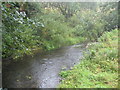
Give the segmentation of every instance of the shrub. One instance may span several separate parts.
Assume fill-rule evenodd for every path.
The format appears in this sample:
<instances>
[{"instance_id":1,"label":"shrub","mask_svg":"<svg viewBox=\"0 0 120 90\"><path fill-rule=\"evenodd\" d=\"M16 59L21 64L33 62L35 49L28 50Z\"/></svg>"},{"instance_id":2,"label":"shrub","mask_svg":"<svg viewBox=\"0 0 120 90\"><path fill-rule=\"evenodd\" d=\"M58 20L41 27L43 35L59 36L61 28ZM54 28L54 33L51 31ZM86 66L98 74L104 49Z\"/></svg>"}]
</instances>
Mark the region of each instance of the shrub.
<instances>
[{"instance_id":1,"label":"shrub","mask_svg":"<svg viewBox=\"0 0 120 90\"><path fill-rule=\"evenodd\" d=\"M118 41L118 37L116 37L118 33L118 31L117 29L113 30L114 31L104 33L99 39L99 42L96 44L92 46L89 46L89 51L90 53L83 58L85 59L81 61L81 63L75 66L74 67L72 70L65 71L60 74L64 79L59 86L61 88L94 88L116 88L118 84L118 47L117 43ZM111 42L110 44L107 42ZM117 38L114 38L115 37Z\"/></svg>"}]
</instances>

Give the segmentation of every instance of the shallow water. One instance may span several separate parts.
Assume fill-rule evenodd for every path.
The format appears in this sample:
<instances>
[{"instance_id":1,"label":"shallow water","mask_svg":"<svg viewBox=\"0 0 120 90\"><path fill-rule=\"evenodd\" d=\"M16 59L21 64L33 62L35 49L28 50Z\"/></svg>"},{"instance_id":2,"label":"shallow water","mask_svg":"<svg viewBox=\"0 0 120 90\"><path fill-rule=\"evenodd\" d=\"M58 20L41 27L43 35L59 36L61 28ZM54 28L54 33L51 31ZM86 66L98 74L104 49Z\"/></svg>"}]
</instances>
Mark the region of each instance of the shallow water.
<instances>
[{"instance_id":1,"label":"shallow water","mask_svg":"<svg viewBox=\"0 0 120 90\"><path fill-rule=\"evenodd\" d=\"M12 63L8 64L10 65L4 66L4 62L3 65L3 87L10 88L57 88L58 84L59 84L61 79L59 75L59 73L64 67L64 70L67 70L74 66L74 65L79 63L81 58L83 57L83 53L85 50L84 45L80 44L82 45L74 45L65 47L52 51L50 51L46 53L42 54L38 53L39 54L34 55L34 57L23 57L25 58L17 62Z\"/></svg>"}]
</instances>

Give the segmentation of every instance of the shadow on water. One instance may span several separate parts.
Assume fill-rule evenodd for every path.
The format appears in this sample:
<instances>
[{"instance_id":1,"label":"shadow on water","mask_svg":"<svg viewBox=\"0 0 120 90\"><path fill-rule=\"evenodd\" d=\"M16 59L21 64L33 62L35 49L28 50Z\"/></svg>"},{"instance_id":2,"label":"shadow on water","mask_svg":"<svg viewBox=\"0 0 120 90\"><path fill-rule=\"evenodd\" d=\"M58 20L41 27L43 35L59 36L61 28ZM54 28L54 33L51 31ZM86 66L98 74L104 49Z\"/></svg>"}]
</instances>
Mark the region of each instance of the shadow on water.
<instances>
[{"instance_id":1,"label":"shadow on water","mask_svg":"<svg viewBox=\"0 0 120 90\"><path fill-rule=\"evenodd\" d=\"M74 46L69 46L61 48L56 50L50 51L41 55L42 54L38 53L32 57L23 57L25 58L17 62L12 63L8 64L10 65L4 66L4 62L3 65L3 87L12 88L56 88L59 83L61 78L60 79L59 72L62 70L63 66L66 70L69 69L74 66L74 65L79 63L79 61L83 56L83 51L85 51L85 49L84 45L72 45ZM82 46L84 47L81 47Z\"/></svg>"}]
</instances>

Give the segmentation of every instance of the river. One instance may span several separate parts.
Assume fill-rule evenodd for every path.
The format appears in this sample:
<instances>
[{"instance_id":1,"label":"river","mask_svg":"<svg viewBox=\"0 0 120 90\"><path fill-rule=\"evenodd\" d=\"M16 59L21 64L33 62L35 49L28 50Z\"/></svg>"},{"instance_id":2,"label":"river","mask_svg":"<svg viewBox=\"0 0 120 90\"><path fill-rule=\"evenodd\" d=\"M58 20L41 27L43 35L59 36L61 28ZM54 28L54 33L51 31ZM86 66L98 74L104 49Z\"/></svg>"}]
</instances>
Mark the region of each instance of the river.
<instances>
[{"instance_id":1,"label":"river","mask_svg":"<svg viewBox=\"0 0 120 90\"><path fill-rule=\"evenodd\" d=\"M60 71L64 69L65 70L67 70L74 66L74 65L79 63L83 56L83 53L85 50L84 44L79 44L81 45L75 45L63 47L55 50L49 51L43 54L39 53L36 54L32 57L28 56L16 62L11 63L6 66L3 62L3 72L2 70L3 76L3 87L10 88L57 88L58 84L60 83L61 77L59 75Z\"/></svg>"}]
</instances>

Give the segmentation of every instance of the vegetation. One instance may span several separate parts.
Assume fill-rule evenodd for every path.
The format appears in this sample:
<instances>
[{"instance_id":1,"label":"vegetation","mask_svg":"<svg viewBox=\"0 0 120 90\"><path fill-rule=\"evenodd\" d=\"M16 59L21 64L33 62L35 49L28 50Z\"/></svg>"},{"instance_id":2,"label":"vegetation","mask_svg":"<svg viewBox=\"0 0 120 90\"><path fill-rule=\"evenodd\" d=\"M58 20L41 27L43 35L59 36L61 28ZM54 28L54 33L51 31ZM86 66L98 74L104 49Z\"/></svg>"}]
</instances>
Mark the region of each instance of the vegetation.
<instances>
[{"instance_id":1,"label":"vegetation","mask_svg":"<svg viewBox=\"0 0 120 90\"><path fill-rule=\"evenodd\" d=\"M62 71L60 74L64 79L63 78L62 82L59 87L62 88L87 88L85 87L92 88L117 88L118 86L118 30L116 29L110 32L106 32L98 39L98 43L94 45L89 45L89 50L90 54L89 55L87 54L84 58L79 65L77 65L71 70L66 71Z\"/></svg>"},{"instance_id":2,"label":"vegetation","mask_svg":"<svg viewBox=\"0 0 120 90\"><path fill-rule=\"evenodd\" d=\"M69 2L71 3L61 2L57 3L55 2L49 3L51 2L45 3L19 2L2 2L1 8L2 10L2 56L3 60L11 58L9 59L11 60L23 57L25 55L34 55L33 51L36 50L42 51L46 51L59 48L66 45L69 45L81 43L96 42L98 42L89 46L89 53L91 54L86 54L85 56L79 65L77 65L71 70L66 71L62 71L60 74L63 78L62 83L58 86L61 88L83 88L87 87L92 88L112 88L117 87L118 73L118 44L117 46L118 38L117 36L118 32L117 26L118 28L117 11L117 2L108 2L104 3L96 2L78 2Z\"/></svg>"},{"instance_id":3,"label":"vegetation","mask_svg":"<svg viewBox=\"0 0 120 90\"><path fill-rule=\"evenodd\" d=\"M56 2L50 3L38 3L18 2L3 2L2 5L2 20L3 24L2 31L3 36L2 41L3 41L2 46L2 57L5 58L16 58L23 57L25 54L30 55L28 54L33 54L32 51L37 49L45 51L46 50L56 49L65 45L69 45L79 43L84 41L88 42L89 41L96 41L98 37L100 37L104 31L110 31L115 28L116 28L117 24L117 17L113 17L118 14L117 13L117 3L95 3L97 2L89 3L54 3Z\"/></svg>"}]
</instances>

